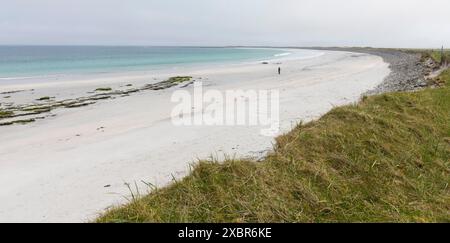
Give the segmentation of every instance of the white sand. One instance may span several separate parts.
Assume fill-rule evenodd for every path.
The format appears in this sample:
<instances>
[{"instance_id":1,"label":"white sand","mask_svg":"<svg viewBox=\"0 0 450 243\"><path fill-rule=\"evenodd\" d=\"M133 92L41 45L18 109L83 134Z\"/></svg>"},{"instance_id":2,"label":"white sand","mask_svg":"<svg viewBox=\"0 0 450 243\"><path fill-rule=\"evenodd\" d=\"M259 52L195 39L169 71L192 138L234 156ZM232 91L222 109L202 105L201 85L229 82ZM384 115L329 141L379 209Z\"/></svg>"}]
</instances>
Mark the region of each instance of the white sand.
<instances>
[{"instance_id":1,"label":"white sand","mask_svg":"<svg viewBox=\"0 0 450 243\"><path fill-rule=\"evenodd\" d=\"M94 105L72 109L61 109L53 112L57 116L26 125L0 127L0 222L78 222L91 220L109 206L125 202L124 197L130 194L124 183L136 183L144 190L143 181L163 186L171 181L172 175L179 178L187 174L189 163L195 162L197 158L206 158L211 155L221 158L223 154L241 156L259 156L261 151L272 149L273 138L261 136L259 127L176 127L171 124L170 113L175 104L170 102L170 97L174 89L159 91L147 91L116 99L102 101ZM379 84L389 72L388 65L379 57L362 54L339 52L323 52L322 56L309 59L296 59L294 55L283 57L275 62L283 61L281 77L276 74L277 65L253 63L167 71L133 77L116 77L89 79L79 82L54 81L44 84L0 85L1 91L33 87L33 93L12 95L12 101L21 103L39 96L52 95L59 97L70 97L106 85L119 86L127 83L142 84L150 79L156 81L169 76L184 75L200 76L208 88L221 90L234 89L280 89L281 109L282 132L289 131L296 123L317 118L333 107L357 101L361 94Z\"/></svg>"}]
</instances>

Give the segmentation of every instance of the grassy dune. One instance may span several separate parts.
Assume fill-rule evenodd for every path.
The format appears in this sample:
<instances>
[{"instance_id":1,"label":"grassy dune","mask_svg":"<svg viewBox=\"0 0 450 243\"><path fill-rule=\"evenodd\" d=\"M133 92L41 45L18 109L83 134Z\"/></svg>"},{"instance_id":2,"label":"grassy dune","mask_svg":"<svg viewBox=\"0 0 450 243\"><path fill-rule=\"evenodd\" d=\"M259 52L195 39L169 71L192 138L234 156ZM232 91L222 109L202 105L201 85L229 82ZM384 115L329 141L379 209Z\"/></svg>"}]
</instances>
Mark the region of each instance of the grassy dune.
<instances>
[{"instance_id":1,"label":"grassy dune","mask_svg":"<svg viewBox=\"0 0 450 243\"><path fill-rule=\"evenodd\" d=\"M394 93L364 98L359 104L334 109L317 121L299 126L284 136L278 137L275 151L262 162L239 160L229 160L224 163L202 161L195 165L189 176L165 188L155 190L149 195L131 200L129 204L109 211L99 218L97 222L387 222L450 222L450 71L446 71L439 79L443 87L416 92Z\"/></svg>"},{"instance_id":2,"label":"grassy dune","mask_svg":"<svg viewBox=\"0 0 450 243\"><path fill-rule=\"evenodd\" d=\"M443 61L449 63L450 61L450 50L446 49L445 49L443 53L441 50L424 50L420 51L416 50L412 52L421 52L423 58L431 57L435 62L440 63Z\"/></svg>"},{"instance_id":3,"label":"grassy dune","mask_svg":"<svg viewBox=\"0 0 450 243\"><path fill-rule=\"evenodd\" d=\"M432 51L431 53L431 57L432 57L434 61L439 62L441 62L443 56L445 61L450 62L450 50L445 50L442 54L441 51Z\"/></svg>"}]
</instances>

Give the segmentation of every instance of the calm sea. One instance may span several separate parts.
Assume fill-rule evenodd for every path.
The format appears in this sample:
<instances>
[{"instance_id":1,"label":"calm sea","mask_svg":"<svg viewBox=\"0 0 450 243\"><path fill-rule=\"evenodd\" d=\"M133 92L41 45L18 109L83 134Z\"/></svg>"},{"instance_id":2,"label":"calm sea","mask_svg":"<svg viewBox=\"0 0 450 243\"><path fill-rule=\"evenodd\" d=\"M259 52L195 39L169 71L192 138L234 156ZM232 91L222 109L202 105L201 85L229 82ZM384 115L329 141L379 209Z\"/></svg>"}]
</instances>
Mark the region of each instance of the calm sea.
<instances>
[{"instance_id":1,"label":"calm sea","mask_svg":"<svg viewBox=\"0 0 450 243\"><path fill-rule=\"evenodd\" d=\"M241 61L261 60L273 57L279 55L283 55L284 50L268 49L232 48L174 47L110 47L88 46L0 46L0 79L9 79L33 77L66 74L82 74L115 72L149 70L159 69L172 66L208 63L223 63Z\"/></svg>"}]
</instances>

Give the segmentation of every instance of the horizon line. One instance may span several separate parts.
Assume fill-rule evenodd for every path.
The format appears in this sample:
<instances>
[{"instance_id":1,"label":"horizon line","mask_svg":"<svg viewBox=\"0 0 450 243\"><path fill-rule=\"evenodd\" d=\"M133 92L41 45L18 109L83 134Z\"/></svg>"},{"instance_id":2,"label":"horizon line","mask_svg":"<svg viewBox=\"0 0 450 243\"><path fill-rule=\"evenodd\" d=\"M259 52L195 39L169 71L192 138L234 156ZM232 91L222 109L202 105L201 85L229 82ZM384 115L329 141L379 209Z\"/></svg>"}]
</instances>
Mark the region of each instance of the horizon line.
<instances>
[{"instance_id":1,"label":"horizon line","mask_svg":"<svg viewBox=\"0 0 450 243\"><path fill-rule=\"evenodd\" d=\"M444 46L434 47L388 47L366 46L348 46L344 45L340 46L334 45L312 45L308 46L282 45L120 45L98 44L0 44L0 47L148 47L171 48L363 48L386 49L440 49ZM447 50L448 48L443 47Z\"/></svg>"}]
</instances>

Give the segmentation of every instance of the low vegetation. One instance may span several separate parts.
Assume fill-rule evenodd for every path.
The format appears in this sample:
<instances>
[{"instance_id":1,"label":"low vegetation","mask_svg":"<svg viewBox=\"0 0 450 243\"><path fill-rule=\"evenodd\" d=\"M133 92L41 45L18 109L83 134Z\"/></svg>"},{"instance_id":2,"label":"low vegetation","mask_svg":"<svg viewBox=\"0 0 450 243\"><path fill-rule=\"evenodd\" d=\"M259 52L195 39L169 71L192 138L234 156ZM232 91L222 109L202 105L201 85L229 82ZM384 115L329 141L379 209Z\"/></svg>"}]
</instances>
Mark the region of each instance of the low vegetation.
<instances>
[{"instance_id":1,"label":"low vegetation","mask_svg":"<svg viewBox=\"0 0 450 243\"><path fill-rule=\"evenodd\" d=\"M172 83L180 84L181 83L186 82L191 80L193 78L190 76L175 76L177 77L172 77L167 80L167 82Z\"/></svg>"},{"instance_id":2,"label":"low vegetation","mask_svg":"<svg viewBox=\"0 0 450 243\"><path fill-rule=\"evenodd\" d=\"M48 96L45 96L37 99L39 101L44 101L49 100L52 98Z\"/></svg>"},{"instance_id":3,"label":"low vegetation","mask_svg":"<svg viewBox=\"0 0 450 243\"><path fill-rule=\"evenodd\" d=\"M97 222L387 222L450 222L450 71L446 71L439 78L442 87L414 92L402 92L366 97L358 104L334 109L317 121L299 126L287 134L278 138L274 151L262 163L245 160L228 160L223 163L212 161L202 161L193 167L191 174L180 181L176 181L166 188L154 189L152 193L143 197L134 196L129 204L109 211L99 218Z\"/></svg>"},{"instance_id":4,"label":"low vegetation","mask_svg":"<svg viewBox=\"0 0 450 243\"><path fill-rule=\"evenodd\" d=\"M34 122L37 120L33 118L29 118L31 119L24 119L11 121L3 122L0 121L0 126L5 126L17 124L23 125Z\"/></svg>"},{"instance_id":5,"label":"low vegetation","mask_svg":"<svg viewBox=\"0 0 450 243\"><path fill-rule=\"evenodd\" d=\"M114 90L110 87L100 87L95 90L96 94L73 99L59 100L55 100L55 97L45 96L35 99L38 101L45 101L38 104L34 102L29 104L13 106L10 106L1 110L0 108L0 119L7 118L13 118L39 115L44 113L48 113L57 108L78 108L94 104L100 100L114 99L112 98L127 96L133 93L149 90L154 91L168 89L177 86L186 82L181 88L193 84L192 77L188 76L176 76L163 81L146 85L140 88L132 88L124 90ZM53 115L49 114L45 116L41 116L23 120L12 120L5 122L1 122L0 126L5 126L17 124L24 124L33 122L37 119L43 119ZM1 94L9 94L27 91L28 90L18 90L16 91L11 91L0 93ZM130 87L134 85L128 83L125 87Z\"/></svg>"},{"instance_id":6,"label":"low vegetation","mask_svg":"<svg viewBox=\"0 0 450 243\"><path fill-rule=\"evenodd\" d=\"M103 87L95 89L95 91L100 92L112 91L112 88L108 87Z\"/></svg>"},{"instance_id":7,"label":"low vegetation","mask_svg":"<svg viewBox=\"0 0 450 243\"><path fill-rule=\"evenodd\" d=\"M432 51L431 53L431 57L437 62L442 62L440 61L446 62L450 62L450 50L446 50L442 53L441 51Z\"/></svg>"},{"instance_id":8,"label":"low vegetation","mask_svg":"<svg viewBox=\"0 0 450 243\"><path fill-rule=\"evenodd\" d=\"M0 109L0 119L2 118L6 118L11 116L12 114L13 116L13 112L9 111L7 111Z\"/></svg>"},{"instance_id":9,"label":"low vegetation","mask_svg":"<svg viewBox=\"0 0 450 243\"><path fill-rule=\"evenodd\" d=\"M405 50L407 51L415 53L418 53L422 54L422 60L424 60L428 58L430 58L437 63L445 63L449 64L450 62L450 50L448 49L444 49L444 51L436 49L432 50L416 49L411 49L409 50Z\"/></svg>"},{"instance_id":10,"label":"low vegetation","mask_svg":"<svg viewBox=\"0 0 450 243\"><path fill-rule=\"evenodd\" d=\"M188 76L177 76L175 77L171 77L168 79L164 81L158 82L153 84L149 84L145 86L144 85L144 89L153 90L162 90L171 88L179 85L185 82L191 81L189 83L184 86L186 86L191 84L192 82L192 77Z\"/></svg>"}]
</instances>

